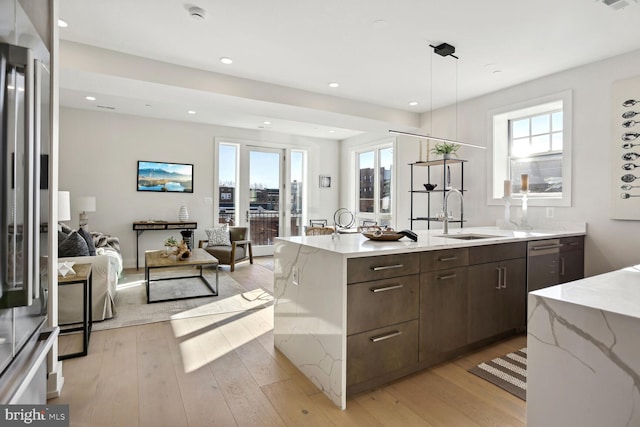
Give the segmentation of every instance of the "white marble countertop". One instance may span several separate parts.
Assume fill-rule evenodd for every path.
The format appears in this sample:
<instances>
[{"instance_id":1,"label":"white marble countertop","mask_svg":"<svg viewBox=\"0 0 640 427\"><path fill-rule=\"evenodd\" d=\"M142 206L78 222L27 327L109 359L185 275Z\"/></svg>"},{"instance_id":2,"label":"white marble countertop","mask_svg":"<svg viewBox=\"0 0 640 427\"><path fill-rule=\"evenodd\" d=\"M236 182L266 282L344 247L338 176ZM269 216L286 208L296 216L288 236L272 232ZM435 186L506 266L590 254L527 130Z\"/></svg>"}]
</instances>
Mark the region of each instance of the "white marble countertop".
<instances>
[{"instance_id":1,"label":"white marble countertop","mask_svg":"<svg viewBox=\"0 0 640 427\"><path fill-rule=\"evenodd\" d=\"M457 228L449 232L450 236L473 234L482 235L489 235L494 237L472 240L464 240L443 237L442 229L416 231L419 241L415 242L405 237L397 241L373 241L359 233L349 234L340 234L338 238L334 238L330 235L282 237L276 239L310 247L342 254L349 258L376 255L381 255L419 251L424 251L477 246L500 243L537 240L552 238L585 235L586 231L586 223L564 223L551 226L536 228L525 231L504 229L494 226Z\"/></svg>"},{"instance_id":2,"label":"white marble countertop","mask_svg":"<svg viewBox=\"0 0 640 427\"><path fill-rule=\"evenodd\" d=\"M583 306L640 319L640 264L611 272L531 292L531 295Z\"/></svg>"}]
</instances>

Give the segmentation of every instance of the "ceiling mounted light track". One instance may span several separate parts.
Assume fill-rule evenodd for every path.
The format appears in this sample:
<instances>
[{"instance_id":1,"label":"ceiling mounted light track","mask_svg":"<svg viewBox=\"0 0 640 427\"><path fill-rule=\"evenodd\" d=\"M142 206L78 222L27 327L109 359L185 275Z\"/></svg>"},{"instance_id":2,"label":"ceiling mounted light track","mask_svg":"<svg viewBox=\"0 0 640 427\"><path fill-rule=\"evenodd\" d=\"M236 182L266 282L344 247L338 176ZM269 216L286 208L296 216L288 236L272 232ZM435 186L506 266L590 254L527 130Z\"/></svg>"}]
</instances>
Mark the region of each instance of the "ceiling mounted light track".
<instances>
[{"instance_id":1,"label":"ceiling mounted light track","mask_svg":"<svg viewBox=\"0 0 640 427\"><path fill-rule=\"evenodd\" d=\"M397 135L405 136L429 140L450 144L456 144L458 145L481 149L486 149L486 147L474 144L461 142L453 139L437 137L433 136L394 130L389 130L389 133ZM436 46L428 45L433 49L433 53L437 54L443 57L451 56L457 60L460 59L454 55L455 51L455 47L447 43L442 43ZM456 67L456 98L455 102L456 106L456 134L457 132L457 64ZM433 107L431 104L429 113L432 114ZM432 97L432 83L430 89ZM430 127L432 124L432 120L430 120ZM433 73L431 71L431 80Z\"/></svg>"},{"instance_id":2,"label":"ceiling mounted light track","mask_svg":"<svg viewBox=\"0 0 640 427\"><path fill-rule=\"evenodd\" d=\"M455 140L427 135L408 132L392 130L387 131L392 134L411 137L447 143L451 144L455 144L459 145L482 149L486 149L486 147L474 144L466 143Z\"/></svg>"}]
</instances>

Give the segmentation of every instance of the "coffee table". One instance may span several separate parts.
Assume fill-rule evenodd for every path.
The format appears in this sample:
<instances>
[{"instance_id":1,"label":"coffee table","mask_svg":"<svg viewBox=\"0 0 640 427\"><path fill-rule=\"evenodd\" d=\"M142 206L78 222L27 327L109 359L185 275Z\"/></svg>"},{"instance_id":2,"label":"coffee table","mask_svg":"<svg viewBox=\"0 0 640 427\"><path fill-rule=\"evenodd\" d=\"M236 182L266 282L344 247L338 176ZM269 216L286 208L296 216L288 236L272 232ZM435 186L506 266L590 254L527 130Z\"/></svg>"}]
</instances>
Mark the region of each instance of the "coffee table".
<instances>
[{"instance_id":1,"label":"coffee table","mask_svg":"<svg viewBox=\"0 0 640 427\"><path fill-rule=\"evenodd\" d=\"M175 255L167 256L164 251L145 251L145 275L147 303L152 303L214 296L218 296L218 270L219 264L217 259L203 249L197 248L192 250L191 256L183 260L178 260ZM163 299L159 299L151 300L151 286L152 282L182 279L187 278L199 278L208 287L211 292L206 294ZM190 268L197 267L199 271L199 275L192 275L173 277L164 277L151 279L151 270L158 269L175 268L177 267ZM216 276L215 281L215 287L211 284L203 274L202 267L215 267Z\"/></svg>"}]
</instances>

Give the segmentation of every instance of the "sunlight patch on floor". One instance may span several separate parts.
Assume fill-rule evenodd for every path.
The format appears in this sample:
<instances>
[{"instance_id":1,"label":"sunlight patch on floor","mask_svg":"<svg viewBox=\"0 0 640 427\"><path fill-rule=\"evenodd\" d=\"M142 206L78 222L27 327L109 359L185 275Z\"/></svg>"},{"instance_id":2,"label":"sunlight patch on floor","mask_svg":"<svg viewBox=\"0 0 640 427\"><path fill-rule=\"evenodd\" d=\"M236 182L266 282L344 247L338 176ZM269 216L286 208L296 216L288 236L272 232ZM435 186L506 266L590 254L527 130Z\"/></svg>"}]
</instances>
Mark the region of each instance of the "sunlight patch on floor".
<instances>
[{"instance_id":1,"label":"sunlight patch on floor","mask_svg":"<svg viewBox=\"0 0 640 427\"><path fill-rule=\"evenodd\" d=\"M259 309L242 313L226 313L223 319L220 315L206 316L184 320L172 320L171 324L175 332L180 329L181 336L194 335L180 342L179 346L182 358L184 372L189 373L199 369L256 338L272 329L271 325L266 322L255 320L260 317ZM237 331L240 326L246 333L238 334ZM233 345L228 341L227 336L233 336ZM246 321L248 325L246 329L241 325ZM230 319L235 315L237 319Z\"/></svg>"}]
</instances>

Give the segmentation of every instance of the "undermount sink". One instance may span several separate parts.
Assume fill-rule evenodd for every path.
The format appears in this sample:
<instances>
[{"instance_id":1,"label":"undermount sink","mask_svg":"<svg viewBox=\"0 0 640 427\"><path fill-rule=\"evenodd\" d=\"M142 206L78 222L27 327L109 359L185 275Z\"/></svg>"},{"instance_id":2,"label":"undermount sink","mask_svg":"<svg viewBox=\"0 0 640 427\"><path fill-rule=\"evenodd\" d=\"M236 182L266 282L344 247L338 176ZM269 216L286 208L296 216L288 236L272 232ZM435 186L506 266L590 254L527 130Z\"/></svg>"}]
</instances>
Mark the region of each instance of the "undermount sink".
<instances>
[{"instance_id":1,"label":"undermount sink","mask_svg":"<svg viewBox=\"0 0 640 427\"><path fill-rule=\"evenodd\" d=\"M448 234L446 235L440 235L439 237L455 239L464 240L476 240L493 238L504 237L502 236L493 235L471 234Z\"/></svg>"}]
</instances>

